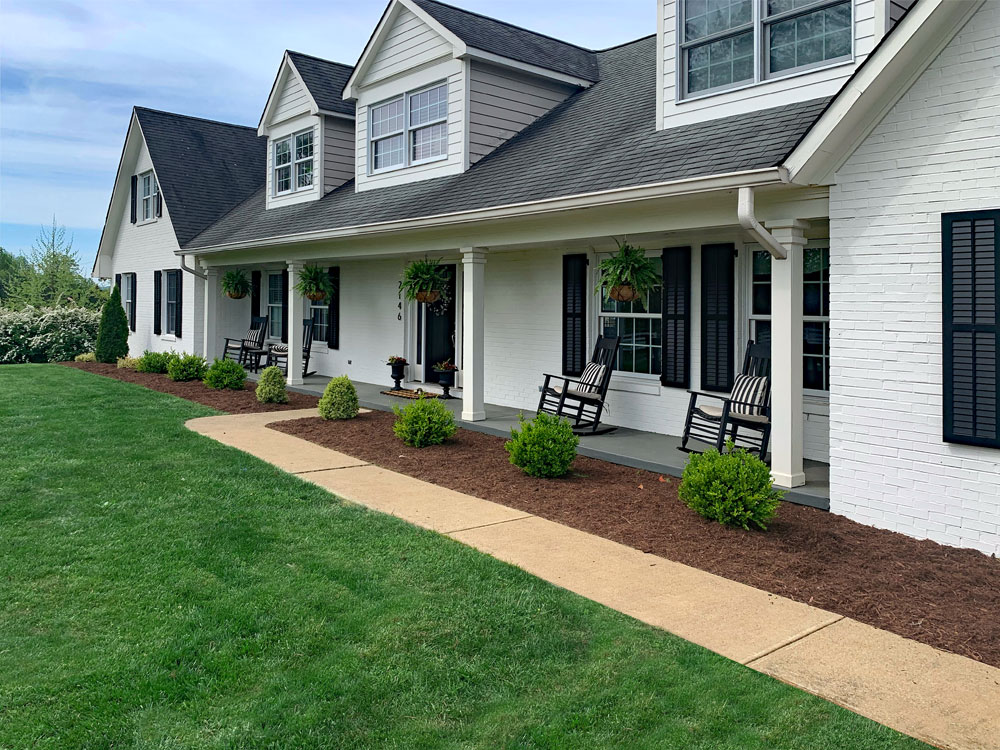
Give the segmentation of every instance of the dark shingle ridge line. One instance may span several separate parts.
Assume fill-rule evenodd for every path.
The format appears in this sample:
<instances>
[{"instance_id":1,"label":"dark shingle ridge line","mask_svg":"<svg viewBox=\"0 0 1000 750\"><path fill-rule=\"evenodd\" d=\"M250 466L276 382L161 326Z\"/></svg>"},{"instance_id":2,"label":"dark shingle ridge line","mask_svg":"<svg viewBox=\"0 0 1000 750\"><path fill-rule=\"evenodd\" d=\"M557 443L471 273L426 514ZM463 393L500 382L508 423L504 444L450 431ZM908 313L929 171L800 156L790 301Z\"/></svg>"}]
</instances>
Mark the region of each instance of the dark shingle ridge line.
<instances>
[{"instance_id":1,"label":"dark shingle ridge line","mask_svg":"<svg viewBox=\"0 0 1000 750\"><path fill-rule=\"evenodd\" d=\"M239 128L256 131L256 126L242 125L198 116L190 115L147 107L136 105L133 107L137 111L149 112L149 113L192 120L234 128Z\"/></svg>"},{"instance_id":2,"label":"dark shingle ridge line","mask_svg":"<svg viewBox=\"0 0 1000 750\"><path fill-rule=\"evenodd\" d=\"M334 65L349 70L353 70L355 66L350 64L335 61L324 58L318 56L300 52L294 50L286 49L286 52L290 55L307 58L330 65Z\"/></svg>"},{"instance_id":3,"label":"dark shingle ridge line","mask_svg":"<svg viewBox=\"0 0 1000 750\"><path fill-rule=\"evenodd\" d=\"M597 51L571 42L506 21L491 16L437 0L424 0L424 2L432 3L441 6L506 26L513 29L540 37L563 44L574 47L584 52L593 53Z\"/></svg>"}]
</instances>

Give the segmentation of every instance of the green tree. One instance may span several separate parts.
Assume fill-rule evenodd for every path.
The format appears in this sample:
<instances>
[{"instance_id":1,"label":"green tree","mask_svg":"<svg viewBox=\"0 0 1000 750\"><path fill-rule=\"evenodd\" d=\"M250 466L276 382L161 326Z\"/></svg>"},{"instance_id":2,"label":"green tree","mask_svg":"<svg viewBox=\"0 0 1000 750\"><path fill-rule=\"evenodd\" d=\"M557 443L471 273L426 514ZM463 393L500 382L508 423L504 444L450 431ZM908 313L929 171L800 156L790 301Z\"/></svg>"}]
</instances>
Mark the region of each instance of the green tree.
<instances>
[{"instance_id":1,"label":"green tree","mask_svg":"<svg viewBox=\"0 0 1000 750\"><path fill-rule=\"evenodd\" d=\"M97 338L95 350L97 361L107 363L116 363L118 358L126 356L129 350L128 341L128 324L121 300L119 288L116 284L113 288L109 299L103 308Z\"/></svg>"},{"instance_id":2,"label":"green tree","mask_svg":"<svg viewBox=\"0 0 1000 750\"><path fill-rule=\"evenodd\" d=\"M17 309L30 305L36 307L58 307L77 306L97 310L107 301L108 293L85 275L80 267L79 256L73 249L72 237L67 239L65 227L58 224L54 217L51 227L42 227L29 254L9 277L9 283L4 285L3 305Z\"/></svg>"},{"instance_id":3,"label":"green tree","mask_svg":"<svg viewBox=\"0 0 1000 750\"><path fill-rule=\"evenodd\" d=\"M6 301L10 295L12 287L17 284L25 273L30 270L30 265L24 257L10 253L0 246L0 306L5 306Z\"/></svg>"}]
</instances>

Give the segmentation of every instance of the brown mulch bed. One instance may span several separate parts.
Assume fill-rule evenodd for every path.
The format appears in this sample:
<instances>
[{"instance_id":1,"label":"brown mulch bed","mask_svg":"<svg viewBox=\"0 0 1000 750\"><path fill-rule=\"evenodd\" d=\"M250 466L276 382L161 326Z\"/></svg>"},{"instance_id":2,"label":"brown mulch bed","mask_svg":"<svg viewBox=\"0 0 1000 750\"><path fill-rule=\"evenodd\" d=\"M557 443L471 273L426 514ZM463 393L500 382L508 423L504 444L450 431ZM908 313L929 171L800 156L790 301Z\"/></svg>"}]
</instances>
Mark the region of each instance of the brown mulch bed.
<instances>
[{"instance_id":1,"label":"brown mulch bed","mask_svg":"<svg viewBox=\"0 0 1000 750\"><path fill-rule=\"evenodd\" d=\"M535 514L712 573L850 617L903 636L1000 667L1000 561L969 549L953 548L866 526L824 511L783 502L768 532L735 530L702 519L678 500L678 479L578 456L571 477L557 480L532 479L510 464L501 438L460 429L452 443L420 449L406 447L392 435L393 415L374 411L349 421L330 422L312 418L273 423L270 427L426 481Z\"/></svg>"},{"instance_id":2,"label":"brown mulch bed","mask_svg":"<svg viewBox=\"0 0 1000 750\"><path fill-rule=\"evenodd\" d=\"M258 402L255 393L256 383L248 380L243 391L229 390L220 390L209 388L199 381L175 382L161 374L141 373L127 369L119 369L113 364L86 362L63 362L64 365L109 377L126 382L134 383L154 390L184 398L227 413L245 413L314 408L318 403L318 397L288 391L289 400L288 404L267 404Z\"/></svg>"}]
</instances>

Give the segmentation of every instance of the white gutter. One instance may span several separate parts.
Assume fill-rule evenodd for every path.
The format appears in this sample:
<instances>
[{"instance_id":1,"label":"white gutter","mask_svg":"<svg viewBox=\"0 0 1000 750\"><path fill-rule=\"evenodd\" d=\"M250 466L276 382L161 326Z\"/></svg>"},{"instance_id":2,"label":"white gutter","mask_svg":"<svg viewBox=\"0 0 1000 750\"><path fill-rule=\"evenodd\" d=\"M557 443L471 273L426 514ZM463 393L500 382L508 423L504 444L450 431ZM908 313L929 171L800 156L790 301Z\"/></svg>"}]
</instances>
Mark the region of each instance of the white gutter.
<instances>
[{"instance_id":1,"label":"white gutter","mask_svg":"<svg viewBox=\"0 0 1000 750\"><path fill-rule=\"evenodd\" d=\"M200 272L186 265L186 255L182 254L179 254L180 260L180 266L182 270L206 281L208 277L207 273Z\"/></svg>"},{"instance_id":2,"label":"white gutter","mask_svg":"<svg viewBox=\"0 0 1000 750\"><path fill-rule=\"evenodd\" d=\"M738 216L741 227L753 235L762 245L766 247L775 259L787 259L787 251L763 226L757 219L754 213L754 187L740 187L738 195Z\"/></svg>"},{"instance_id":3,"label":"white gutter","mask_svg":"<svg viewBox=\"0 0 1000 750\"><path fill-rule=\"evenodd\" d=\"M705 177L690 178L635 187L618 188L576 195L413 218L328 229L235 242L178 251L177 255L188 254L198 255L226 251L347 238L364 235L404 231L511 218L521 218L564 211L609 206L668 197L674 197L754 186L788 184L787 171L782 167L770 167Z\"/></svg>"}]
</instances>

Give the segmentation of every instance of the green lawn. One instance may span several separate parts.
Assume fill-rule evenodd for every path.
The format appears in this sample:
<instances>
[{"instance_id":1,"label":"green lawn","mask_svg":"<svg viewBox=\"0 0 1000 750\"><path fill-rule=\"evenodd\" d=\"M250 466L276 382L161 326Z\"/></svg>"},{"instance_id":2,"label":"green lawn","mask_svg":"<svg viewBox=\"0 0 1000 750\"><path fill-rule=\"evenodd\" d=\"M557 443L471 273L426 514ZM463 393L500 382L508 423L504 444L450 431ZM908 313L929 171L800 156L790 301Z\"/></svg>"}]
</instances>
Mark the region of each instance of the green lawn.
<instances>
[{"instance_id":1,"label":"green lawn","mask_svg":"<svg viewBox=\"0 0 1000 750\"><path fill-rule=\"evenodd\" d=\"M0 748L55 747L330 747L607 747L613 745L689 748L922 748L912 739L560 589L448 539L382 515L342 505L333 496L253 458L185 430L184 420L212 412L192 403L76 370L50 365L0 366Z\"/></svg>"}]
</instances>

